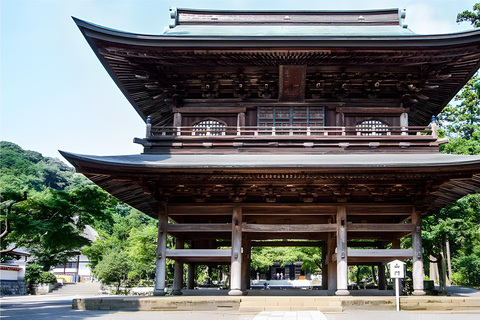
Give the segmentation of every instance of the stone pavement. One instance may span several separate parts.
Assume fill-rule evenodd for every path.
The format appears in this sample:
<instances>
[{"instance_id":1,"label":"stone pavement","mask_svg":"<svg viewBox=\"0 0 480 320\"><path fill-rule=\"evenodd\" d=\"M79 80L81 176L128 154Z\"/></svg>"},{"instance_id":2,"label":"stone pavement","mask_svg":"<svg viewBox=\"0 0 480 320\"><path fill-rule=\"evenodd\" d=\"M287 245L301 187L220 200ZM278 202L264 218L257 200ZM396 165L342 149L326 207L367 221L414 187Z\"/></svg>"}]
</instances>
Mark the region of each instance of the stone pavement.
<instances>
[{"instance_id":1,"label":"stone pavement","mask_svg":"<svg viewBox=\"0 0 480 320\"><path fill-rule=\"evenodd\" d=\"M319 311L305 311L291 312L293 311L287 312L271 312L265 311L258 314L253 320L327 320L324 314Z\"/></svg>"},{"instance_id":2,"label":"stone pavement","mask_svg":"<svg viewBox=\"0 0 480 320\"><path fill-rule=\"evenodd\" d=\"M467 287L459 286L449 286L447 288L447 292L452 295L450 296L470 297L476 297L480 298L480 290L475 290L477 289ZM435 288L438 290L438 287Z\"/></svg>"}]
</instances>

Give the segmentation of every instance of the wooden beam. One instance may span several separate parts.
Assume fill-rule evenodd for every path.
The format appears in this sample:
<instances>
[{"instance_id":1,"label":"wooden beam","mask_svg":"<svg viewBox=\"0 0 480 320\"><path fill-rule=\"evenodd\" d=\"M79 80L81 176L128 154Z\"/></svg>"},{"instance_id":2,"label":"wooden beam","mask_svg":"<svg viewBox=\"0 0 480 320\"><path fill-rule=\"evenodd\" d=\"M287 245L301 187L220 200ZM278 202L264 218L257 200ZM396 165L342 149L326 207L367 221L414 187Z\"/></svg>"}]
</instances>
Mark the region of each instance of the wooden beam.
<instances>
[{"instance_id":1,"label":"wooden beam","mask_svg":"<svg viewBox=\"0 0 480 320\"><path fill-rule=\"evenodd\" d=\"M167 232L224 232L231 232L232 228L231 223L216 224L206 223L188 223L190 224L184 223L186 224L168 224L167 228Z\"/></svg>"},{"instance_id":2,"label":"wooden beam","mask_svg":"<svg viewBox=\"0 0 480 320\"><path fill-rule=\"evenodd\" d=\"M349 248L352 247L375 247L377 248L385 246L388 242L389 241L347 241L347 245Z\"/></svg>"},{"instance_id":3,"label":"wooden beam","mask_svg":"<svg viewBox=\"0 0 480 320\"><path fill-rule=\"evenodd\" d=\"M242 228L243 232L252 232L265 233L263 232L272 233L297 233L320 232L334 232L337 228L335 224L252 224L244 223Z\"/></svg>"},{"instance_id":4,"label":"wooden beam","mask_svg":"<svg viewBox=\"0 0 480 320\"><path fill-rule=\"evenodd\" d=\"M208 259L218 257L226 257L231 258L231 249L166 249L166 257L171 259L182 258L203 258Z\"/></svg>"},{"instance_id":5,"label":"wooden beam","mask_svg":"<svg viewBox=\"0 0 480 320\"><path fill-rule=\"evenodd\" d=\"M347 226L348 231L361 232L411 232L414 227L412 224L399 224L377 223L348 223Z\"/></svg>"},{"instance_id":6,"label":"wooden beam","mask_svg":"<svg viewBox=\"0 0 480 320\"><path fill-rule=\"evenodd\" d=\"M243 112L243 113L247 111L245 107L225 107L224 105L216 107L212 107L211 104L207 104L208 106L208 107L204 106L190 107L186 107L174 108L173 107L172 112L177 113L187 113L185 114L192 113L204 113L217 114L231 113L235 114Z\"/></svg>"},{"instance_id":7,"label":"wooden beam","mask_svg":"<svg viewBox=\"0 0 480 320\"><path fill-rule=\"evenodd\" d=\"M252 247L321 247L323 243L322 241L252 241Z\"/></svg>"},{"instance_id":8,"label":"wooden beam","mask_svg":"<svg viewBox=\"0 0 480 320\"><path fill-rule=\"evenodd\" d=\"M336 110L337 113L341 113L366 114L364 113L371 114L390 114L399 115L405 112L405 108L385 107L337 107Z\"/></svg>"},{"instance_id":9,"label":"wooden beam","mask_svg":"<svg viewBox=\"0 0 480 320\"><path fill-rule=\"evenodd\" d=\"M405 259L413 257L413 249L350 249L350 247L347 251L348 257L381 257L396 258L400 258Z\"/></svg>"},{"instance_id":10,"label":"wooden beam","mask_svg":"<svg viewBox=\"0 0 480 320\"><path fill-rule=\"evenodd\" d=\"M241 203L239 204L243 209L248 208L283 207L284 208L303 207L320 208L330 207L336 209L340 204L331 202L333 203ZM230 203L197 203L193 204L179 203L169 203L169 216L172 212L176 212L190 210L195 210L199 208L208 208L218 210L218 209L233 210L234 204ZM343 205L348 208L362 208L366 209L371 208L393 208L391 209L400 208L412 208L412 205L401 203L358 203L352 202L341 204ZM231 214L230 210L229 214Z\"/></svg>"}]
</instances>

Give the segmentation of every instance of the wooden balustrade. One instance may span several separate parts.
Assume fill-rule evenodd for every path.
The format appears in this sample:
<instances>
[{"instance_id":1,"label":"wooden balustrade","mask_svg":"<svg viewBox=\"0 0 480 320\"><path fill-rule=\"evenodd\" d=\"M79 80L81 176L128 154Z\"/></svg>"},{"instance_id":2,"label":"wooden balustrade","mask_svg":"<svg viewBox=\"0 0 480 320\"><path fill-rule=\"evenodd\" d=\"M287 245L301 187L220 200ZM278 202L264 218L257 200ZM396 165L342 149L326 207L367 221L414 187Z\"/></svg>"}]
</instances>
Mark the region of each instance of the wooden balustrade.
<instances>
[{"instance_id":1,"label":"wooden balustrade","mask_svg":"<svg viewBox=\"0 0 480 320\"><path fill-rule=\"evenodd\" d=\"M437 152L440 144L448 142L445 138L438 138L436 125L429 127L420 126L414 127L392 126L388 127L376 126L357 127L335 126L313 127L284 126L268 127L249 126L241 127L214 126L196 127L164 127L159 130L147 125L147 137L143 139L135 138L134 142L144 145L144 153L181 153L193 149L197 152L217 152L234 153L246 151L259 153L280 152L297 152L301 149L308 153L333 153L356 152L361 153L365 150L383 152L413 152L417 153L430 152Z\"/></svg>"},{"instance_id":2,"label":"wooden balustrade","mask_svg":"<svg viewBox=\"0 0 480 320\"><path fill-rule=\"evenodd\" d=\"M247 127L164 127L160 130L149 129L150 136L158 137L163 136L195 136L203 138L225 136L292 136L315 137L344 136L357 136L361 137L370 136L420 136L425 135L432 136L436 136L436 126L428 127L379 127L375 126L367 127L344 127L336 126L314 127L283 126L269 127L261 127L249 126Z\"/></svg>"}]
</instances>

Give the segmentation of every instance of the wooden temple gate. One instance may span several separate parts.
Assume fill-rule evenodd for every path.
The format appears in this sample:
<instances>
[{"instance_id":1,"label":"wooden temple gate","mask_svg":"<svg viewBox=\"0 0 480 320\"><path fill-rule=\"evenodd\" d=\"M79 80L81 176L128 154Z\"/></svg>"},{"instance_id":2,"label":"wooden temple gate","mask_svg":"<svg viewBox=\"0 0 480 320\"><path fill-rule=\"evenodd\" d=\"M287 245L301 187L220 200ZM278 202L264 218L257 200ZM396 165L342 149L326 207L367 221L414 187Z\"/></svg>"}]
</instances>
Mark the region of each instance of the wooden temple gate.
<instances>
[{"instance_id":1,"label":"wooden temple gate","mask_svg":"<svg viewBox=\"0 0 480 320\"><path fill-rule=\"evenodd\" d=\"M119 88L147 125L145 137L133 140L143 146L143 154L123 156L89 156L62 152L63 156L92 181L116 197L159 221L155 295L164 295L166 258L175 259L174 294L181 294L183 263L189 264L188 289L193 286L193 265L197 263L230 263L232 296L241 294L249 287L251 247L275 239L279 245L307 242L322 245L323 287L341 295L348 295L347 268L348 264L377 264L381 270L386 262L396 259L413 259L413 294L424 295L421 226L423 216L433 214L465 195L477 192L480 187L480 157L439 154L439 145L448 141L438 137L436 123L430 123L480 67L480 30L448 35L416 35L403 24L405 12L396 10L261 12L176 9L172 11L173 25L162 35L145 36L105 28L76 19L76 23L99 59ZM400 249L399 239L412 235L412 249ZM166 249L167 233L177 238L176 249ZM385 274L380 271L380 287L385 288Z\"/></svg>"},{"instance_id":2,"label":"wooden temple gate","mask_svg":"<svg viewBox=\"0 0 480 320\"><path fill-rule=\"evenodd\" d=\"M349 260L353 264L376 264L383 268L383 278L380 271L380 288L385 289L384 263L397 259L414 259L414 287L417 292L423 291L423 265L421 251L421 236L413 236L413 247L418 249L399 249L399 238L408 233L420 234L420 230L416 231L420 213L415 211L413 206L395 204L378 206L383 215L405 215L411 223L356 223L348 222L348 212L357 217L360 212L365 212L366 205L316 205L301 203L291 205L287 204L278 206L253 204L245 204L221 205L219 210L209 206L187 206L179 204L168 205L165 201L160 210L159 221L166 221L165 211L174 219L182 212L194 212L207 216L219 214L231 211L231 223L184 223L168 224L166 231L159 231L159 239L168 232L180 239L178 249L166 249L164 242L159 242L158 252L159 257L175 259L174 295L181 292L183 277L183 263L193 264L198 263L222 263L231 262L231 290L229 294L242 294L250 285L250 265L252 240L295 239L321 241L324 267L322 289L336 290L336 295L347 294L347 265ZM391 241L394 249L347 249L347 236L349 232L360 235L359 239L370 239L373 233L384 235L380 238L384 243ZM195 234L194 238L214 240L211 248L205 249L201 248L183 249L183 237L190 237ZM231 233L231 249L220 249L214 248L217 235ZM309 243L294 241L283 241L266 244L270 246L279 245L301 246ZM294 212L301 212L300 223L290 223L280 224L284 220L298 220ZM164 281L157 279L156 291L164 292ZM250 217L254 217L256 223L248 223ZM219 242L218 246L225 246L226 242ZM278 223L267 223L275 219ZM368 243L364 242L363 246L372 246ZM261 242L257 241L256 245L263 246ZM159 271L158 276L163 277Z\"/></svg>"}]
</instances>

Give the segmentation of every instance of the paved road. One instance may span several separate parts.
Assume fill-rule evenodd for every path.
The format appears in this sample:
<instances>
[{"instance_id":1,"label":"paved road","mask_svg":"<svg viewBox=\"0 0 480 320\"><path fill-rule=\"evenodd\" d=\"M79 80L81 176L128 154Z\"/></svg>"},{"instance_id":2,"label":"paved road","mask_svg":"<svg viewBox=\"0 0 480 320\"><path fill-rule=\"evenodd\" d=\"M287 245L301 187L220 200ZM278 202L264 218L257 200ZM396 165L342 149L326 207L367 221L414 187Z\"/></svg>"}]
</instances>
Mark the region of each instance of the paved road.
<instances>
[{"instance_id":1,"label":"paved road","mask_svg":"<svg viewBox=\"0 0 480 320\"><path fill-rule=\"evenodd\" d=\"M472 297L480 298L480 290L478 290L471 288L459 286L448 286L447 288L447 292L451 294L453 296Z\"/></svg>"},{"instance_id":2,"label":"paved road","mask_svg":"<svg viewBox=\"0 0 480 320\"><path fill-rule=\"evenodd\" d=\"M71 296L49 295L47 296L34 296L6 297L0 299L0 319L39 320L70 319L99 320L124 320L138 318L144 320L162 319L163 320L200 320L204 319L213 320L253 320L256 315L252 314L214 313L184 312L150 312L142 311L138 312L112 311L94 311L72 310L71 305L72 298L79 296ZM348 313L336 314L326 314L327 320L368 320L377 319L400 320L480 320L480 314L443 314L400 312L384 311L380 312L376 311L353 311Z\"/></svg>"}]
</instances>

